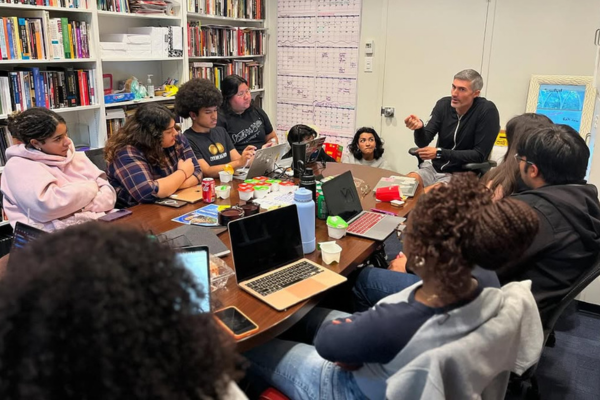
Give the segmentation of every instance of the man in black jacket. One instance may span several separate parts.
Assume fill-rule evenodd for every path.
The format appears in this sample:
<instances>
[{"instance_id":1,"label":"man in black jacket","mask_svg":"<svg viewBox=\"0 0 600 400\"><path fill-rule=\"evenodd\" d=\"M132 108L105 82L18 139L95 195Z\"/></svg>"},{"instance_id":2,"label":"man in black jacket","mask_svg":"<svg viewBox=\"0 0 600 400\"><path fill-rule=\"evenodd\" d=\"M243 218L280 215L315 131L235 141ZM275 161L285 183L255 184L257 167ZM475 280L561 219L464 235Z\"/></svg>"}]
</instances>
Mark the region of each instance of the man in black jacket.
<instances>
[{"instance_id":1,"label":"man in black jacket","mask_svg":"<svg viewBox=\"0 0 600 400\"><path fill-rule=\"evenodd\" d=\"M483 80L479 73L471 69L467 69L455 74L452 85L451 96L440 99L432 111L429 121L425 124L415 115L408 116L405 120L406 127L414 131L415 144L420 148L417 152L419 157L423 161L419 166L419 170L408 174L418 179L425 187L441 182L449 182L451 173L463 171L463 165L467 163L480 163L487 160L499 131L499 113L493 102L479 96L483 85ZM437 134L437 145L431 148L430 143Z\"/></svg>"},{"instance_id":2,"label":"man in black jacket","mask_svg":"<svg viewBox=\"0 0 600 400\"><path fill-rule=\"evenodd\" d=\"M578 279L592 267L600 251L600 207L597 188L584 180L590 154L589 149L579 134L568 125L552 125L530 133L518 146L515 156L519 162L520 174L523 184L530 189L514 194L515 198L526 202L537 212L539 219L539 229L533 243L521 261L498 272L501 283L531 279L532 289L544 324L560 301Z\"/></svg>"}]
</instances>

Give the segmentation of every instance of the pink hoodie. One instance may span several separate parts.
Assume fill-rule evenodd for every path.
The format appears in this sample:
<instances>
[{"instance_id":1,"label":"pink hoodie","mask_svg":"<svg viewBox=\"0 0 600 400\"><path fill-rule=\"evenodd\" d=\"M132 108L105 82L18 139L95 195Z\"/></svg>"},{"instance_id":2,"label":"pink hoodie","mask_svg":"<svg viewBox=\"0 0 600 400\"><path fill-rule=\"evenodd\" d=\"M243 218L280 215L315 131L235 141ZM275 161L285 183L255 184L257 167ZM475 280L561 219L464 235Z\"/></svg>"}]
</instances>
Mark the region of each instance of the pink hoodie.
<instances>
[{"instance_id":1,"label":"pink hoodie","mask_svg":"<svg viewBox=\"0 0 600 400\"><path fill-rule=\"evenodd\" d=\"M14 226L17 221L27 223L29 215L29 224L37 226L49 231L98 218L113 208L116 200L116 193L106 179L106 175L91 162L84 153L75 151L72 141L66 157L47 154L37 150L27 148L22 144L10 146L6 152L7 162L1 177L0 188L4 196L3 206L10 222Z\"/></svg>"}]
</instances>

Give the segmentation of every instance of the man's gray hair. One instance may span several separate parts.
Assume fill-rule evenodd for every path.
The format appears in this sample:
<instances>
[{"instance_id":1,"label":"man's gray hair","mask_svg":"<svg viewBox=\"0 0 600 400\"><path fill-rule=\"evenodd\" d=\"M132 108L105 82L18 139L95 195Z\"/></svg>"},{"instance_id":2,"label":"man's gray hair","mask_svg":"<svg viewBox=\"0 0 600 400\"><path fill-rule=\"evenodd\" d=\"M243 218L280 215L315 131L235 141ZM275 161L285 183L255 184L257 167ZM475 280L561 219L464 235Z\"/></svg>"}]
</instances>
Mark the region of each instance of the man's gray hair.
<instances>
[{"instance_id":1,"label":"man's gray hair","mask_svg":"<svg viewBox=\"0 0 600 400\"><path fill-rule=\"evenodd\" d=\"M454 77L454 79L468 81L471 83L471 89L474 91L481 90L483 87L483 80L480 74L476 71L472 69L466 69L457 73Z\"/></svg>"}]
</instances>

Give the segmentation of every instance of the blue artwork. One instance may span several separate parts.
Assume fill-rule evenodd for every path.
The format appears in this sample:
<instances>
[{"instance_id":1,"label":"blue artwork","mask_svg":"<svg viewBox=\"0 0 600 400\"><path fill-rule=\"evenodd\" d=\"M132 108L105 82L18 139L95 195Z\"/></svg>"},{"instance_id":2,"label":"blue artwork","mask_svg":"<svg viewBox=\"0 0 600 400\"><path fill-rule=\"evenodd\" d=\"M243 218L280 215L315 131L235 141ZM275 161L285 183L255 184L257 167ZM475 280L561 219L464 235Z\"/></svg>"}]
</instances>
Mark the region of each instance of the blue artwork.
<instances>
[{"instance_id":1,"label":"blue artwork","mask_svg":"<svg viewBox=\"0 0 600 400\"><path fill-rule=\"evenodd\" d=\"M548 116L554 123L569 125L579 133L586 89L586 85L560 85L542 84L539 89L538 102L536 109L536 113L542 114Z\"/></svg>"}]
</instances>

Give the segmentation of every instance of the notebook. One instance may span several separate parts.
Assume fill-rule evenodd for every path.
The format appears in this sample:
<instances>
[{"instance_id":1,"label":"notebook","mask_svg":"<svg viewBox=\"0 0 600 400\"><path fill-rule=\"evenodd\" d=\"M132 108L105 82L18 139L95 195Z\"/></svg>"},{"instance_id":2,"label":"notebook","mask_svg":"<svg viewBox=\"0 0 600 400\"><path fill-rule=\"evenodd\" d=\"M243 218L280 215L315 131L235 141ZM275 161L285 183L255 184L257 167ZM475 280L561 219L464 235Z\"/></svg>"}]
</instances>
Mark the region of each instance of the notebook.
<instances>
[{"instance_id":1,"label":"notebook","mask_svg":"<svg viewBox=\"0 0 600 400\"><path fill-rule=\"evenodd\" d=\"M242 179L240 180L250 179L255 177L268 175L270 173L275 170L275 163L277 163L288 150L289 145L286 143L276 145L262 149L258 149L255 154L252 162L249 168L244 168L236 170L233 176L236 179Z\"/></svg>"},{"instance_id":2,"label":"notebook","mask_svg":"<svg viewBox=\"0 0 600 400\"><path fill-rule=\"evenodd\" d=\"M20 250L32 241L44 235L48 234L48 232L42 230L26 224L20 222L16 222L13 234L13 239L10 251L11 252Z\"/></svg>"},{"instance_id":3,"label":"notebook","mask_svg":"<svg viewBox=\"0 0 600 400\"><path fill-rule=\"evenodd\" d=\"M177 258L192 275L205 296L201 300L197 297L195 292L190 292L191 300L198 303L200 307L199 313L211 312L211 289L210 278L209 257L208 248L205 246L194 246L183 249L179 249L176 254Z\"/></svg>"},{"instance_id":4,"label":"notebook","mask_svg":"<svg viewBox=\"0 0 600 400\"><path fill-rule=\"evenodd\" d=\"M230 253L230 251L227 247L218 237L212 228L199 226L185 225L166 232L159 236L159 240L166 241L172 248L179 248L203 246L207 246L210 253L218 257L222 257Z\"/></svg>"},{"instance_id":5,"label":"notebook","mask_svg":"<svg viewBox=\"0 0 600 400\"><path fill-rule=\"evenodd\" d=\"M184 189L183 189L169 196L170 198L178 200L185 201L189 203L195 203L202 200L202 185L199 185Z\"/></svg>"},{"instance_id":6,"label":"notebook","mask_svg":"<svg viewBox=\"0 0 600 400\"><path fill-rule=\"evenodd\" d=\"M385 240L401 223L405 221L405 218L386 215L363 210L360 200L351 172L348 171L322 184L323 194L326 200L329 215L339 216L350 224L346 233L379 241Z\"/></svg>"},{"instance_id":7,"label":"notebook","mask_svg":"<svg viewBox=\"0 0 600 400\"><path fill-rule=\"evenodd\" d=\"M344 282L346 278L303 257L301 234L296 204L232 221L228 226L230 236L237 283L242 289L280 311Z\"/></svg>"}]
</instances>

